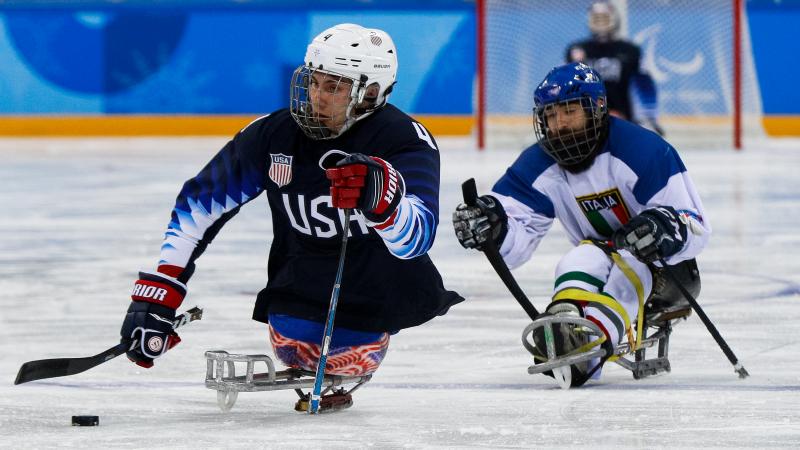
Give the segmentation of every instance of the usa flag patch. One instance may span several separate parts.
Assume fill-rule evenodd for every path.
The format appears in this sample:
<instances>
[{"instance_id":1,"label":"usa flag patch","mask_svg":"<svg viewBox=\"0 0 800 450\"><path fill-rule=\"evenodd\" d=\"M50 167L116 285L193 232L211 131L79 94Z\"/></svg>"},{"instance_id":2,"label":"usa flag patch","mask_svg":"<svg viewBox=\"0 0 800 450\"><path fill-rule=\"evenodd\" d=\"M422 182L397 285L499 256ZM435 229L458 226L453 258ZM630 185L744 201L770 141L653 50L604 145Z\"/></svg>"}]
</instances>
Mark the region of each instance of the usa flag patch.
<instances>
[{"instance_id":1,"label":"usa flag patch","mask_svg":"<svg viewBox=\"0 0 800 450\"><path fill-rule=\"evenodd\" d=\"M294 157L282 154L270 154L272 161L268 173L269 177L278 187L282 187L288 184L292 178L292 158Z\"/></svg>"}]
</instances>

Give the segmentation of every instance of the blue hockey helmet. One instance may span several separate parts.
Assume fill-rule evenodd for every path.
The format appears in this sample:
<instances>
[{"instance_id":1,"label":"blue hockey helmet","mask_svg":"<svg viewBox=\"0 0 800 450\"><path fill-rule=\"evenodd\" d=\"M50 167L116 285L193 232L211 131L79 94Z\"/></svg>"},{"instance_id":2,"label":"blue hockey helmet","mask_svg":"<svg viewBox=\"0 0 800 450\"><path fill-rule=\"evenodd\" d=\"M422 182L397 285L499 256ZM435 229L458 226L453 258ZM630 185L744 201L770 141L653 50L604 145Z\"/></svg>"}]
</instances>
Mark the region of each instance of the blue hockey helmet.
<instances>
[{"instance_id":1,"label":"blue hockey helmet","mask_svg":"<svg viewBox=\"0 0 800 450\"><path fill-rule=\"evenodd\" d=\"M582 63L569 63L552 69L535 90L533 115L535 133L544 150L559 164L566 167L582 165L590 156L594 155L605 140L608 123L608 110L606 104L606 94L603 82L592 68ZM582 110L585 120L576 125L564 119L564 114L575 114L578 109Z\"/></svg>"}]
</instances>

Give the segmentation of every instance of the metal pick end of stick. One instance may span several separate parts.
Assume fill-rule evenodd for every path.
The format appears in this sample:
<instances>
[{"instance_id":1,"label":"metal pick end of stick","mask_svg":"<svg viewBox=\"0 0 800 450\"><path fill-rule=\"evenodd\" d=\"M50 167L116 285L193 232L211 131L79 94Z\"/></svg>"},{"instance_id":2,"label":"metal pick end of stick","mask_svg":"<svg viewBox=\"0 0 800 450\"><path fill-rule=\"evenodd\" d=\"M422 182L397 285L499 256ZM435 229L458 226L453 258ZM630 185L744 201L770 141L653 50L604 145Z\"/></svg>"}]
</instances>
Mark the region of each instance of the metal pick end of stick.
<instances>
[{"instance_id":1,"label":"metal pick end of stick","mask_svg":"<svg viewBox=\"0 0 800 450\"><path fill-rule=\"evenodd\" d=\"M749 377L749 374L745 368L740 364L736 364L734 367L737 374L738 373L740 379L743 379Z\"/></svg>"}]
</instances>

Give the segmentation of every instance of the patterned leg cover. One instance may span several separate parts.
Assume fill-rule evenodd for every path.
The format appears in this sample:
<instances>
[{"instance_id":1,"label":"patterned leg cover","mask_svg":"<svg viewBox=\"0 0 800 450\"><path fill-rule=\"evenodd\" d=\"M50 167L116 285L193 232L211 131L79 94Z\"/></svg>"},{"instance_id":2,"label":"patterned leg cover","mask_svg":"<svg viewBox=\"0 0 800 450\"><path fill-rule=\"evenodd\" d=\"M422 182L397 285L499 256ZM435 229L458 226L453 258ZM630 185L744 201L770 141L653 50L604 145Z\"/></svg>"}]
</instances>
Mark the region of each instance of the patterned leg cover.
<instances>
[{"instance_id":1,"label":"patterned leg cover","mask_svg":"<svg viewBox=\"0 0 800 450\"><path fill-rule=\"evenodd\" d=\"M575 247L562 258L556 269L553 302L570 300L582 306L586 317L600 327L614 347L625 337L633 345L637 340L631 318L637 321L640 305L649 295L652 289L652 275L649 268L625 250L611 257L595 245L587 242ZM600 373L599 369L592 378L598 378Z\"/></svg>"},{"instance_id":2,"label":"patterned leg cover","mask_svg":"<svg viewBox=\"0 0 800 450\"><path fill-rule=\"evenodd\" d=\"M330 375L359 376L370 374L376 371L386 354L389 343L389 333L384 333L379 340L368 344L342 347L330 347L326 364L325 373ZM320 345L287 338L269 326L271 342L276 356L288 367L315 372L320 356Z\"/></svg>"}]
</instances>

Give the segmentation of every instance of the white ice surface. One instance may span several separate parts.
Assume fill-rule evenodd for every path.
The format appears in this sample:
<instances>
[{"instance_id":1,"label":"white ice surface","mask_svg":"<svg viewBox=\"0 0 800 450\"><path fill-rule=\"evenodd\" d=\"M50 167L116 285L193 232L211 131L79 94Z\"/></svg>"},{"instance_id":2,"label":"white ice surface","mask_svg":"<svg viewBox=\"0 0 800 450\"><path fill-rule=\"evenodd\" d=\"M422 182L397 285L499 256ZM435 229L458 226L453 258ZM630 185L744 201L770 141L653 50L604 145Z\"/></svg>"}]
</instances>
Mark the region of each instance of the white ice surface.
<instances>
[{"instance_id":1,"label":"white ice surface","mask_svg":"<svg viewBox=\"0 0 800 450\"><path fill-rule=\"evenodd\" d=\"M700 303L752 376L742 381L696 315L676 327L670 346L672 373L637 381L619 365L607 365L602 379L577 390L561 391L550 378L526 374L531 360L519 341L528 319L480 253L462 250L452 234L450 214L460 199L460 182L476 177L480 192L486 192L519 150L476 152L468 140L442 139L441 227L432 254L448 286L468 298L444 316L393 337L387 357L372 381L355 394L355 406L339 413L311 417L293 411L293 391L242 393L230 414L218 411L215 392L204 388L204 350L223 349L236 353L271 354L265 326L249 319L255 294L264 285L271 226L265 199L259 197L230 222L200 260L185 304L205 307L205 319L182 330L183 343L147 370L139 369L123 356L78 375L13 386L18 367L30 359L90 356L115 344L136 270L154 266L173 200L185 178L195 174L224 141L218 139L17 139L0 141L0 448L531 448L800 447L800 365L798 355L800 308L800 145L795 141L765 143L742 151L690 151L683 154L716 232L699 260L703 285ZM557 224L529 263L513 273L540 310L546 306L555 265L569 245ZM70 427L71 415L100 415L99 428Z\"/></svg>"}]
</instances>

